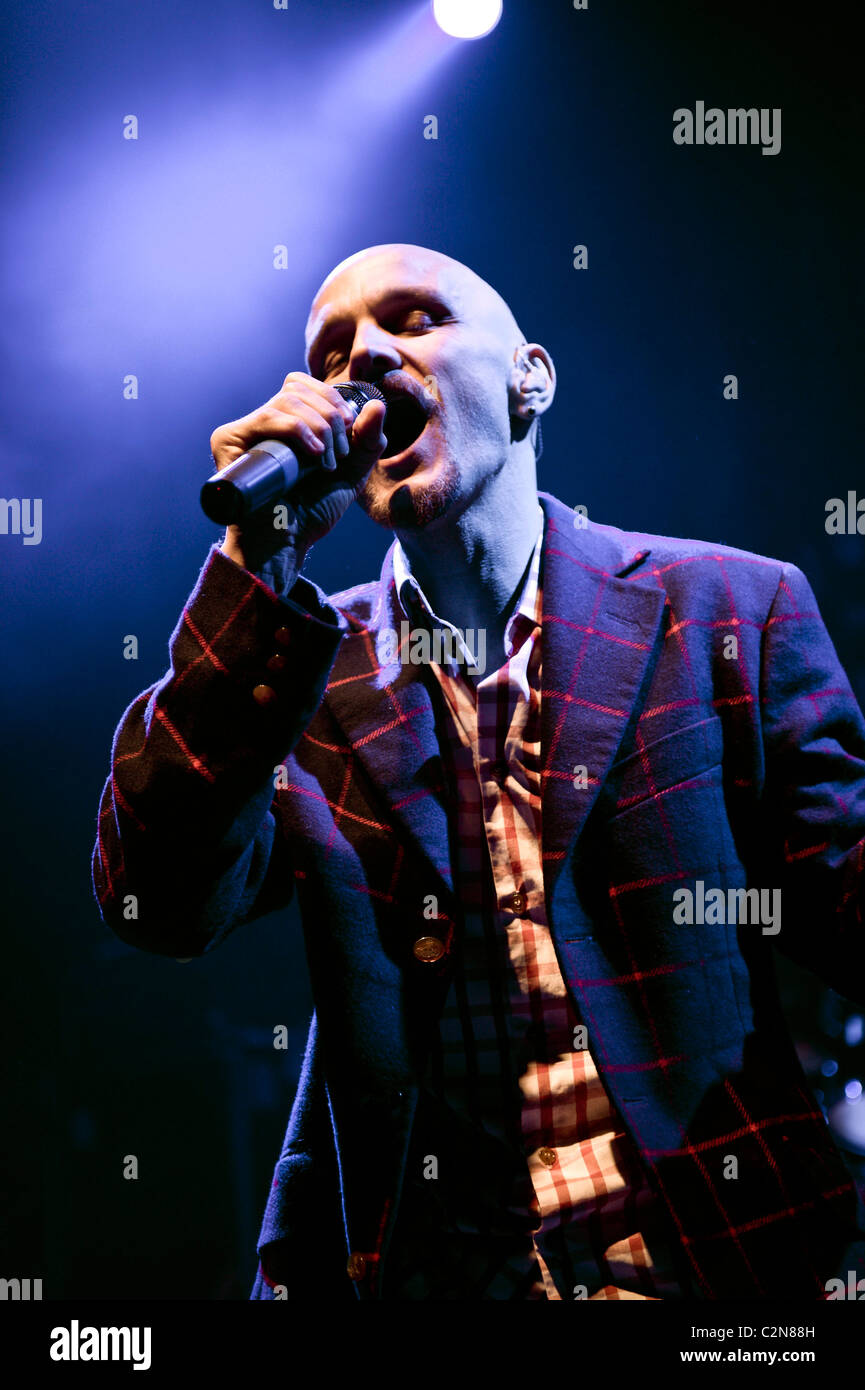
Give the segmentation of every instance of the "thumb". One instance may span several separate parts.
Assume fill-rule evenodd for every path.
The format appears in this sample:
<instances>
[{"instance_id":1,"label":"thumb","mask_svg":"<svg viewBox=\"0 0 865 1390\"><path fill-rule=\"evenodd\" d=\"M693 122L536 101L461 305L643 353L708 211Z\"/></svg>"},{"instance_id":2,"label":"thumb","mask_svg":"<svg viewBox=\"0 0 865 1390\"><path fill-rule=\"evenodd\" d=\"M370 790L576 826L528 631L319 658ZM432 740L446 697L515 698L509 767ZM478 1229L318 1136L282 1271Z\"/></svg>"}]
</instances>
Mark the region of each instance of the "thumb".
<instances>
[{"instance_id":1,"label":"thumb","mask_svg":"<svg viewBox=\"0 0 865 1390\"><path fill-rule=\"evenodd\" d=\"M387 439L383 431L383 426L386 413L386 404L382 401L374 399L366 403L357 417L351 431L351 450L358 458L358 462L366 462L368 468L375 463L384 452L387 446Z\"/></svg>"}]
</instances>

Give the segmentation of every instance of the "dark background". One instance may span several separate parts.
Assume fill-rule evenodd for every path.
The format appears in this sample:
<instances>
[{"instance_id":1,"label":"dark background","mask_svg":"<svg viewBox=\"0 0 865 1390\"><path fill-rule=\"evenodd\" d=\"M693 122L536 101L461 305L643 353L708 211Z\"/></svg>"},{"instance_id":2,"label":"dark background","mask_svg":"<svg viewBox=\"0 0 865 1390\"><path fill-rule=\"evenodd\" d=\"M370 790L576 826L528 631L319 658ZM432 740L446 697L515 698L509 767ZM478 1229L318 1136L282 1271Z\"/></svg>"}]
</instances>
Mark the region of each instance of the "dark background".
<instances>
[{"instance_id":1,"label":"dark background","mask_svg":"<svg viewBox=\"0 0 865 1390\"><path fill-rule=\"evenodd\" d=\"M296 1082L311 1003L295 910L239 930L211 957L184 964L132 951L101 926L89 879L96 812L115 726L134 695L165 672L168 638L217 533L197 507L214 427L259 406L302 361L302 327L313 290L336 261L364 246L397 239L433 246L471 265L509 300L524 332L553 353L560 390L546 429L538 485L598 520L629 528L714 540L793 561L806 571L860 701L865 697L865 538L826 535L826 499L865 485L862 461L862 85L853 4L591 2L584 13L562 0L507 2L499 28L479 42L443 40L417 0L293 0L284 12L261 0L155 0L147 4L6 4L2 258L0 492L44 499L42 544L0 534L2 690L5 1141L0 1277L43 1278L43 1297L246 1299L254 1276L256 1234ZM781 972L793 1030L828 1108L865 1069L860 1020L812 979ZM782 107L782 152L771 158L755 147L675 147L671 113L700 99L714 106ZM388 538L355 509L311 558L309 573L327 592L376 576ZM844 1124L860 1115L855 1090L837 1113ZM739 401L722 399L725 374L739 376ZM589 270L571 268L576 243L589 246ZM288 1052L272 1049L274 1025L289 1027ZM122 139L123 117L139 116L139 140ZM289 270L273 269L274 245L289 247ZM122 379L137 374L139 399L123 400ZM139 660L123 660L125 635L139 637ZM438 115L439 140L422 138L426 115ZM122 1178L127 1154L139 1157L138 1181Z\"/></svg>"}]
</instances>

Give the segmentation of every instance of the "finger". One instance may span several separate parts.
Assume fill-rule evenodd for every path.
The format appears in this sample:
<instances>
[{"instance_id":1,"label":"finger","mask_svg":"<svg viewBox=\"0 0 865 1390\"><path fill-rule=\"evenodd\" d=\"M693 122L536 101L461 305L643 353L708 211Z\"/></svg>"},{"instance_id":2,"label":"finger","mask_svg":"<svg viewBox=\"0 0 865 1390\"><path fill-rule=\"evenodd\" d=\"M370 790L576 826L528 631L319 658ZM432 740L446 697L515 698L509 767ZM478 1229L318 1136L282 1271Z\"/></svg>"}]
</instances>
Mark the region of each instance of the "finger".
<instances>
[{"instance_id":1,"label":"finger","mask_svg":"<svg viewBox=\"0 0 865 1390\"><path fill-rule=\"evenodd\" d=\"M325 446L314 429L314 420L300 415L283 412L268 405L220 428L211 437L211 450L218 469L223 469L252 448L256 443L268 438L276 438L315 454L324 454Z\"/></svg>"},{"instance_id":2,"label":"finger","mask_svg":"<svg viewBox=\"0 0 865 1390\"><path fill-rule=\"evenodd\" d=\"M352 447L355 452L359 452L375 461L383 454L387 446L387 440L383 428L386 412L386 406L384 402L374 399L367 402L359 414L352 430Z\"/></svg>"},{"instance_id":3,"label":"finger","mask_svg":"<svg viewBox=\"0 0 865 1390\"><path fill-rule=\"evenodd\" d=\"M290 410L265 408L264 417L259 423L259 428L267 431L266 437L287 438L287 442L296 442L304 449L309 450L320 457L324 467L332 471L336 467L333 430L329 421L314 404L309 404L297 397L292 397Z\"/></svg>"},{"instance_id":4,"label":"finger","mask_svg":"<svg viewBox=\"0 0 865 1390\"><path fill-rule=\"evenodd\" d=\"M291 390L280 392L270 403L276 408L290 412L301 402L323 417L330 426L334 451L337 458L344 458L350 451L348 431L355 418L354 409L339 393L318 383L308 384L302 380L293 384Z\"/></svg>"},{"instance_id":5,"label":"finger","mask_svg":"<svg viewBox=\"0 0 865 1390\"><path fill-rule=\"evenodd\" d=\"M321 398L325 399L332 405L340 410L346 403L344 399L334 386L325 383L307 373L299 372L292 372L286 376L277 395L291 394L297 392L310 392Z\"/></svg>"},{"instance_id":6,"label":"finger","mask_svg":"<svg viewBox=\"0 0 865 1390\"><path fill-rule=\"evenodd\" d=\"M334 446L338 456L342 458L346 457L350 451L351 446L348 435L348 426L343 418L339 417L335 423L333 428L334 440Z\"/></svg>"}]
</instances>

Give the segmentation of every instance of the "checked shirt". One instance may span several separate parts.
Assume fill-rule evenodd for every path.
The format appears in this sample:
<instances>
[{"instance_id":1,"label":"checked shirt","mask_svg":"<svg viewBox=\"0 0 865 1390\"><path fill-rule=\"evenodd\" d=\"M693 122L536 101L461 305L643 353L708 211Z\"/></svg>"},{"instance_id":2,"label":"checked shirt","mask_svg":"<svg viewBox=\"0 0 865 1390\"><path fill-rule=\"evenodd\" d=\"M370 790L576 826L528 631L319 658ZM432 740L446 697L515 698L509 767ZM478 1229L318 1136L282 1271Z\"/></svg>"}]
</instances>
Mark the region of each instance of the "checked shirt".
<instances>
[{"instance_id":1,"label":"checked shirt","mask_svg":"<svg viewBox=\"0 0 865 1390\"><path fill-rule=\"evenodd\" d=\"M438 1117L421 1144L434 1156L444 1145L436 1180L418 1175L420 1162L410 1165L409 1210L421 1206L421 1189L439 1183L449 1195L411 1243L396 1259L402 1297L477 1296L500 1299L653 1299L679 1296L655 1197L598 1074L563 979L547 924L541 860L540 716L543 512L538 508L540 528L518 603L506 627L503 664L483 675L459 631L434 614L397 543L393 578L404 611L415 627L450 629L458 657L432 663L444 755L454 796L458 894L465 912L452 981L433 1048L424 1095L427 1113ZM484 1153L501 1208L471 1193L485 1182ZM440 1170L447 1165L460 1170L456 1183Z\"/></svg>"}]
</instances>

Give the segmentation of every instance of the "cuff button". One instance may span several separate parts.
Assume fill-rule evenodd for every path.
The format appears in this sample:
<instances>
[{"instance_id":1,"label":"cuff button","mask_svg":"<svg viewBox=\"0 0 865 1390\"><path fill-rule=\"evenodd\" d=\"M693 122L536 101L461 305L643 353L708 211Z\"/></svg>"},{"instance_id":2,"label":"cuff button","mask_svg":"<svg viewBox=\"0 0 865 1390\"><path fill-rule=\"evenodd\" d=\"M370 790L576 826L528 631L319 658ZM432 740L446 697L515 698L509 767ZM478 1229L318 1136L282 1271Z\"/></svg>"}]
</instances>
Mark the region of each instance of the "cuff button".
<instances>
[{"instance_id":1,"label":"cuff button","mask_svg":"<svg viewBox=\"0 0 865 1390\"><path fill-rule=\"evenodd\" d=\"M259 705L266 706L272 704L277 700L277 696L273 688L265 684L255 686L252 692L253 698Z\"/></svg>"}]
</instances>

